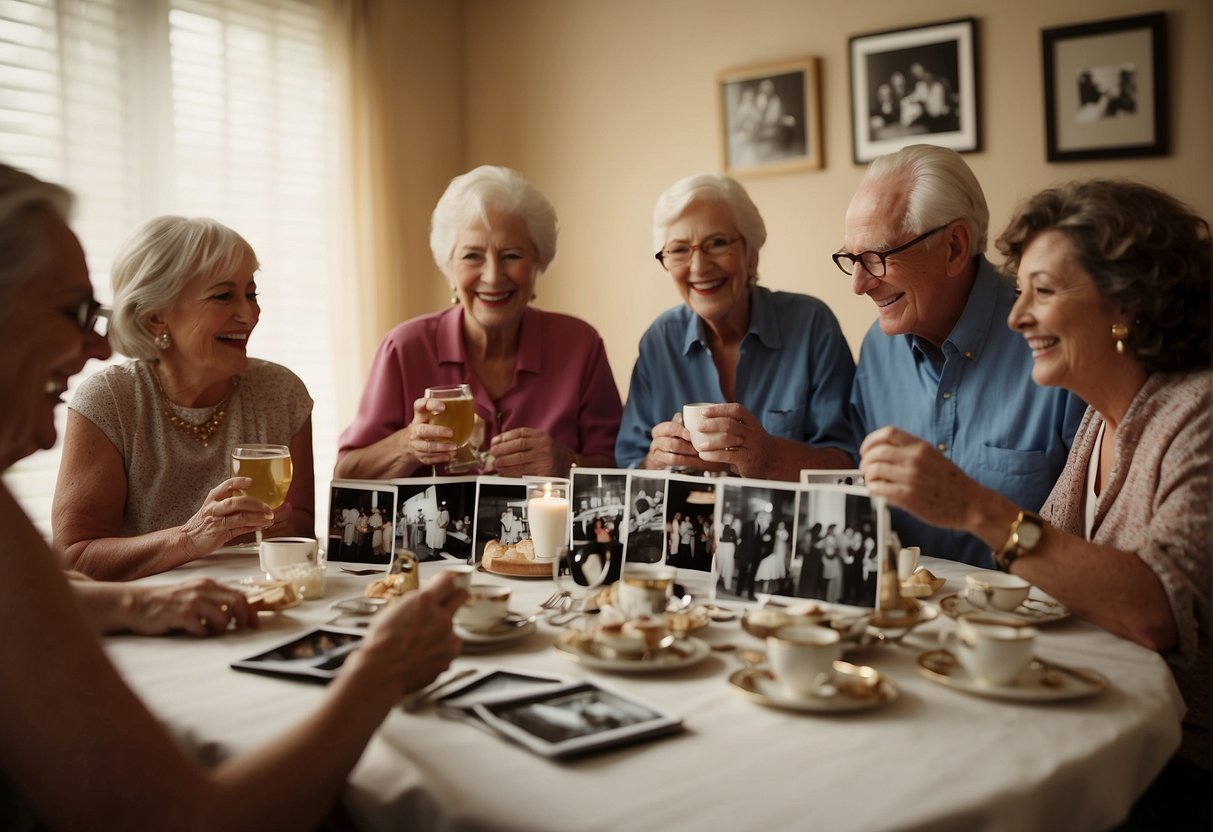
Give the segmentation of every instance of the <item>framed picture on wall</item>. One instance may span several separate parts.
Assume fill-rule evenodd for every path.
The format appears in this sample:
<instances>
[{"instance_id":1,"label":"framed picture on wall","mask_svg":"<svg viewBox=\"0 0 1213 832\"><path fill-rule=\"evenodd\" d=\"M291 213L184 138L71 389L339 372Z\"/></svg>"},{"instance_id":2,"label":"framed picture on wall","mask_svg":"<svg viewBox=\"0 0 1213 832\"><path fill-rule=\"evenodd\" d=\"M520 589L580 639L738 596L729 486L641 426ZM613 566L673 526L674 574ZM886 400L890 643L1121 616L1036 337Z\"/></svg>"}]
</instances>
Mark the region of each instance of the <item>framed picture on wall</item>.
<instances>
[{"instance_id":1,"label":"framed picture on wall","mask_svg":"<svg viewBox=\"0 0 1213 832\"><path fill-rule=\"evenodd\" d=\"M722 155L723 167L729 174L774 173L820 169L823 164L820 99L818 81L818 58L809 57L787 62L722 72L718 76Z\"/></svg>"},{"instance_id":2,"label":"framed picture on wall","mask_svg":"<svg viewBox=\"0 0 1213 832\"><path fill-rule=\"evenodd\" d=\"M1166 55L1166 18L1164 12L1042 30L1047 154L1048 161L1104 159L1167 155L1168 151L1168 85Z\"/></svg>"},{"instance_id":3,"label":"framed picture on wall","mask_svg":"<svg viewBox=\"0 0 1213 832\"><path fill-rule=\"evenodd\" d=\"M963 152L980 150L978 72L975 18L964 19L854 36L849 41L854 162L861 164L910 144L929 143Z\"/></svg>"}]
</instances>

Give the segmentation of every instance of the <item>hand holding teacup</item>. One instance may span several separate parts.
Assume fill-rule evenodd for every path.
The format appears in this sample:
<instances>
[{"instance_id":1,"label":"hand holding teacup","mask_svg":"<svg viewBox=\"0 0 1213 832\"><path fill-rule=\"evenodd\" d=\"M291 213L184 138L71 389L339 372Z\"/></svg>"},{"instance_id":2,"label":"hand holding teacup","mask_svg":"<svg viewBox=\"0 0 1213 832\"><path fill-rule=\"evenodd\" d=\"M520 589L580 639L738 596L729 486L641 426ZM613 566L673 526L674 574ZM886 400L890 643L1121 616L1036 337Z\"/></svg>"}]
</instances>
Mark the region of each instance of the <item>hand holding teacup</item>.
<instances>
[{"instance_id":1,"label":"hand holding teacup","mask_svg":"<svg viewBox=\"0 0 1213 832\"><path fill-rule=\"evenodd\" d=\"M454 623L471 632L486 632L500 625L509 616L509 603L511 588L507 586L494 584L473 584L468 591L467 601L454 613Z\"/></svg>"}]
</instances>

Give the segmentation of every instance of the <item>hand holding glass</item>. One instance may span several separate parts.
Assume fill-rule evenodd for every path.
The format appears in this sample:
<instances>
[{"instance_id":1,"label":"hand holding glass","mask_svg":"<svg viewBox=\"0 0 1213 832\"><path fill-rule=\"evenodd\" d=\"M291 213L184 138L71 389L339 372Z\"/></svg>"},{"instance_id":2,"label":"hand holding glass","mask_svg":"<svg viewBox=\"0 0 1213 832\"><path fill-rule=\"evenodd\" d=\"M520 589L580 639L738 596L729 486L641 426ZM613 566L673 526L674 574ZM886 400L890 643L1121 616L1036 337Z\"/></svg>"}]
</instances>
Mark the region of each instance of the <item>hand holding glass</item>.
<instances>
[{"instance_id":1,"label":"hand holding glass","mask_svg":"<svg viewBox=\"0 0 1213 832\"><path fill-rule=\"evenodd\" d=\"M458 472L479 468L482 462L479 452L470 445L475 421L475 404L469 385L465 384L427 388L425 392L425 398L441 401L445 407L441 413L430 412L429 423L439 426L450 428L453 433L451 440L457 447L453 457L447 464L447 471Z\"/></svg>"},{"instance_id":2,"label":"hand holding glass","mask_svg":"<svg viewBox=\"0 0 1213 832\"><path fill-rule=\"evenodd\" d=\"M256 444L235 446L231 458L231 475L250 478L253 482L249 488L240 493L246 496L251 496L263 502L272 510L276 510L284 504L293 476L292 460L289 448L283 445ZM262 539L261 530L256 530L256 538L259 545Z\"/></svg>"}]
</instances>

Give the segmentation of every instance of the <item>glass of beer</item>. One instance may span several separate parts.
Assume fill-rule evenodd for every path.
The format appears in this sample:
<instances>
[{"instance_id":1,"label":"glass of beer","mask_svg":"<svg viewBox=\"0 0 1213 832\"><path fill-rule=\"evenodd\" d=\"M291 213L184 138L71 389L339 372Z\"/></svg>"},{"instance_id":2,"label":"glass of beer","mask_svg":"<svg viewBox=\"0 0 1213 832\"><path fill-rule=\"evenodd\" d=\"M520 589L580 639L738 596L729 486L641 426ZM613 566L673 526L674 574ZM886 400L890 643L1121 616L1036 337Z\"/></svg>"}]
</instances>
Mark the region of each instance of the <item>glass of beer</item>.
<instances>
[{"instance_id":1,"label":"glass of beer","mask_svg":"<svg viewBox=\"0 0 1213 832\"><path fill-rule=\"evenodd\" d=\"M276 510L284 504L292 481L293 469L289 447L282 445L254 444L237 446L232 450L231 463L231 475L252 478L252 485L240 493L259 499L272 509ZM261 531L257 530L256 538L259 545L262 538Z\"/></svg>"},{"instance_id":2,"label":"glass of beer","mask_svg":"<svg viewBox=\"0 0 1213 832\"><path fill-rule=\"evenodd\" d=\"M481 455L470 443L475 422L475 404L469 385L465 384L427 388L425 392L426 398L443 401L444 409L441 413L431 413L429 420L431 424L449 428L453 431L452 442L458 446L453 457L447 464L447 470L451 472L460 472L478 468L482 465Z\"/></svg>"}]
</instances>

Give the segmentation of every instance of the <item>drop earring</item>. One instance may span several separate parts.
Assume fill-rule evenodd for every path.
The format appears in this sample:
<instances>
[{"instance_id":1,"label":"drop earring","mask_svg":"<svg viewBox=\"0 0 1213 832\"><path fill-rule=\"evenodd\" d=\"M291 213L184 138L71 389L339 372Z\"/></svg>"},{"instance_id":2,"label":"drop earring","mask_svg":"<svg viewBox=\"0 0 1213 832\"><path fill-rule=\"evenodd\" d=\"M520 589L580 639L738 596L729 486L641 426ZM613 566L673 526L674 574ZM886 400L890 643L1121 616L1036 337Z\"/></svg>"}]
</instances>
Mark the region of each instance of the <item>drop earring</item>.
<instances>
[{"instance_id":1,"label":"drop earring","mask_svg":"<svg viewBox=\"0 0 1213 832\"><path fill-rule=\"evenodd\" d=\"M1126 350L1125 340L1129 333L1129 329L1127 325L1122 323L1116 323L1111 326L1111 332L1116 341L1116 349L1119 354L1123 355Z\"/></svg>"},{"instance_id":2,"label":"drop earring","mask_svg":"<svg viewBox=\"0 0 1213 832\"><path fill-rule=\"evenodd\" d=\"M166 329L154 337L154 344L162 351L169 349L173 343L170 335Z\"/></svg>"}]
</instances>

